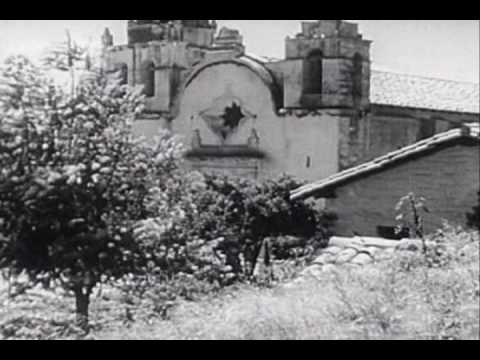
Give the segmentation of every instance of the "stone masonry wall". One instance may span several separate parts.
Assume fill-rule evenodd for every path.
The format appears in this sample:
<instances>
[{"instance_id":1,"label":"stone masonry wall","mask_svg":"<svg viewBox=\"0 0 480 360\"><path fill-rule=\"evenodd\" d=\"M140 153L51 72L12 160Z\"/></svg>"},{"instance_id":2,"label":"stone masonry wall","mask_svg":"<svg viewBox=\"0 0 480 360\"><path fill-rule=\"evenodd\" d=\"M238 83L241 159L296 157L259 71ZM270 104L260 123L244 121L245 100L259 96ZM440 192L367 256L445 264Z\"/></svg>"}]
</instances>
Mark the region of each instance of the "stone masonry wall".
<instances>
[{"instance_id":1,"label":"stone masonry wall","mask_svg":"<svg viewBox=\"0 0 480 360\"><path fill-rule=\"evenodd\" d=\"M400 241L381 239L383 238L361 237L350 238L340 237L332 237L327 248L323 249L313 263L300 273L298 277L292 282L286 285L287 287L301 284L311 278L320 278L327 272L331 271L340 266L362 266L390 259L402 252L409 251L416 251L420 250L422 245L421 240L404 239Z\"/></svg>"},{"instance_id":2,"label":"stone masonry wall","mask_svg":"<svg viewBox=\"0 0 480 360\"><path fill-rule=\"evenodd\" d=\"M424 226L427 233L434 231L441 226L444 219L454 224L464 225L466 221L466 213L470 212L477 201L477 193L480 187L479 171L480 153L478 146L459 144L413 160L406 162L339 187L335 191L337 197L327 200L327 208L337 214L339 219L336 225L336 235L343 236L351 236L355 233L365 236L377 236L377 226L395 226L395 206L401 198L411 192L425 198L430 212L424 216Z\"/></svg>"}]
</instances>

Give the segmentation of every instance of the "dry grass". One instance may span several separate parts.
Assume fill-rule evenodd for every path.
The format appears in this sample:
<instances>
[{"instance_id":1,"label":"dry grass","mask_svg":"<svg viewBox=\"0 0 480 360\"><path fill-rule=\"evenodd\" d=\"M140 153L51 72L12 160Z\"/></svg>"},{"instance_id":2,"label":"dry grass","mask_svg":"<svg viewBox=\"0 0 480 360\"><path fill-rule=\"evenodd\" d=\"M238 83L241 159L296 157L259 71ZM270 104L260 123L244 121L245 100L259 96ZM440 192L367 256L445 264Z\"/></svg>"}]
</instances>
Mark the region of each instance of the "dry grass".
<instances>
[{"instance_id":1,"label":"dry grass","mask_svg":"<svg viewBox=\"0 0 480 360\"><path fill-rule=\"evenodd\" d=\"M450 235L450 240L455 242L449 252L455 255L451 262L438 268L414 267L407 271L403 268L408 259L400 258L391 261L361 268L345 268L326 274L319 279L311 279L298 288L256 289L246 287L213 300L209 299L196 303L184 304L177 308L170 320L156 322L150 325L138 324L126 330L112 329L97 333L97 337L107 339L326 339L479 339L479 246L478 234L463 234ZM416 259L409 259L408 264Z\"/></svg>"},{"instance_id":2,"label":"dry grass","mask_svg":"<svg viewBox=\"0 0 480 360\"><path fill-rule=\"evenodd\" d=\"M309 279L302 285L292 288L279 287L270 289L241 286L226 291L219 296L209 297L197 302L185 302L176 307L168 320L138 321L129 325L122 322L123 311L114 297L109 300L94 299L92 306L92 320L97 326L91 337L100 339L285 339L479 339L479 280L479 233L451 233L447 237L453 256L450 262L439 267L413 266L407 271L403 265L415 263L416 258L396 258L395 260L361 268L343 268L323 275L318 279ZM47 301L43 307L43 317L55 306L55 314L63 313L62 319L66 319L71 308L71 299L66 306ZM0 312L0 326L7 313L12 314L12 309L3 308ZM36 315L41 311L42 305L38 303L35 308ZM35 333L38 338L53 338L39 335ZM63 337L62 332L57 332L57 337ZM27 311L24 305L22 309L24 315Z\"/></svg>"}]
</instances>

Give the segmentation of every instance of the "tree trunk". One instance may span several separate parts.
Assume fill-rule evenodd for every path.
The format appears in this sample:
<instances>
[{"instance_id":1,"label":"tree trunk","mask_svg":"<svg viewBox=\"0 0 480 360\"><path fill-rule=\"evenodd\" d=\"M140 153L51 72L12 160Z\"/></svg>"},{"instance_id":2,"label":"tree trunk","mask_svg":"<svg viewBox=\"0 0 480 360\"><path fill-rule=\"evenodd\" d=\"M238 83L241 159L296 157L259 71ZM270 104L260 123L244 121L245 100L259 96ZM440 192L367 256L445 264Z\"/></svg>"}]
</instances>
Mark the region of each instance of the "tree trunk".
<instances>
[{"instance_id":1,"label":"tree trunk","mask_svg":"<svg viewBox=\"0 0 480 360\"><path fill-rule=\"evenodd\" d=\"M258 259L261 253L263 245L263 241L253 249L249 255L250 269L249 267L247 276L250 278L254 275L255 270L257 266Z\"/></svg>"},{"instance_id":2,"label":"tree trunk","mask_svg":"<svg viewBox=\"0 0 480 360\"><path fill-rule=\"evenodd\" d=\"M88 321L89 303L91 290L81 287L80 287L75 290L76 310L76 320L77 326L83 330L88 334L89 327Z\"/></svg>"}]
</instances>

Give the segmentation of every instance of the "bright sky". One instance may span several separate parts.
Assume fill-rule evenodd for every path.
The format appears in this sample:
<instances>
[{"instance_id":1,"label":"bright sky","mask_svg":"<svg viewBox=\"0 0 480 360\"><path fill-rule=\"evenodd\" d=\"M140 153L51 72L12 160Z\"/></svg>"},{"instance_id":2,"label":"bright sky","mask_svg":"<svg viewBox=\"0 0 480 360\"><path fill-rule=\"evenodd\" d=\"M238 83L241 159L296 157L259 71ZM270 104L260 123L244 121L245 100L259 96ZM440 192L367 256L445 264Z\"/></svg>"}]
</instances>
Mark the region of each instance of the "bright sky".
<instances>
[{"instance_id":1,"label":"bright sky","mask_svg":"<svg viewBox=\"0 0 480 360\"><path fill-rule=\"evenodd\" d=\"M462 81L479 82L479 27L480 21L468 20L350 20L358 23L365 38L373 41L372 52L373 67L377 69ZM73 38L83 45L89 41L96 46L105 27L109 27L114 35L115 44L126 44L126 20L0 20L0 60L13 53L22 53L36 58L43 50L54 42L64 41L65 37L65 29L69 29ZM240 29L248 51L254 54L280 58L284 58L284 40L286 36L293 36L300 31L300 20L218 20L219 26L226 26Z\"/></svg>"}]
</instances>

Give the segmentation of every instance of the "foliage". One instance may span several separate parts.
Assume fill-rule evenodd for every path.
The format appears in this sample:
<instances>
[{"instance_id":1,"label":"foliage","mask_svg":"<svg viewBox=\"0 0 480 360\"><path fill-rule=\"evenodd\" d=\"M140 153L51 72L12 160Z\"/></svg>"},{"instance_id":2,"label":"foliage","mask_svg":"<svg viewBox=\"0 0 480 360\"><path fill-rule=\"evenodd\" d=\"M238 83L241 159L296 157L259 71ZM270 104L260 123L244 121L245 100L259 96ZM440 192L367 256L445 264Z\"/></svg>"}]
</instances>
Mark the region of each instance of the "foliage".
<instances>
[{"instance_id":1,"label":"foliage","mask_svg":"<svg viewBox=\"0 0 480 360\"><path fill-rule=\"evenodd\" d=\"M71 39L69 31L67 29L66 36L66 41L57 44L47 51L43 59L43 61L47 67L54 68L63 71L69 71L73 68L78 68L80 64L85 65L86 69L90 67L84 62L88 62L88 47L81 46Z\"/></svg>"},{"instance_id":2,"label":"foliage","mask_svg":"<svg viewBox=\"0 0 480 360\"><path fill-rule=\"evenodd\" d=\"M177 167L177 162L181 155L181 148L169 134L161 134L152 145L133 137L131 131L132 122L142 110L143 99L139 90L121 86L118 77L106 77L94 71L79 87L75 97L68 96L47 79L42 72L24 57L12 57L7 60L2 75L3 85L0 97L0 232L3 236L0 246L0 267L10 267L16 271L26 270L34 282L60 281L64 286L76 294L79 319L87 317L89 296L94 286L103 279L122 277L127 272L138 271L142 268L137 262L143 259L132 236L133 224L145 216L144 202L150 187L166 180Z\"/></svg>"},{"instance_id":3,"label":"foliage","mask_svg":"<svg viewBox=\"0 0 480 360\"><path fill-rule=\"evenodd\" d=\"M150 274L142 276L138 276L128 275L116 284L116 288L120 290L121 294L116 305L124 310L124 317L126 325L131 325L137 322L141 321L149 323L157 319L169 319L172 310L182 301L195 301L206 295L211 296L216 293L221 289L218 285L209 281L199 279L193 275L184 273L178 273L168 278L159 274L154 275Z\"/></svg>"},{"instance_id":4,"label":"foliage","mask_svg":"<svg viewBox=\"0 0 480 360\"><path fill-rule=\"evenodd\" d=\"M139 223L136 235L147 248L146 252L154 254L159 272L171 276L179 273L190 274L200 280L215 282L220 286L231 284L235 279L248 278L252 276L261 246L265 238L272 237L279 240L273 247L274 254L280 257L288 257L288 249L292 247L305 247L307 240L298 241L292 245L281 242L280 235L293 235L304 238L319 236L317 231L322 228L321 213L312 206L301 202L292 202L289 198L290 191L300 185L289 177L259 182L243 178L231 178L191 173L162 184L151 190L148 205L151 217Z\"/></svg>"},{"instance_id":5,"label":"foliage","mask_svg":"<svg viewBox=\"0 0 480 360\"><path fill-rule=\"evenodd\" d=\"M423 252L425 253L427 250L424 239L424 233L423 224L424 220L423 213L429 213L429 210L426 206L426 200L422 197L418 197L413 193L409 193L409 194L401 198L395 209L397 213L396 219L399 224L396 231L400 232L406 229L409 231L411 238L420 238L423 242Z\"/></svg>"}]
</instances>

